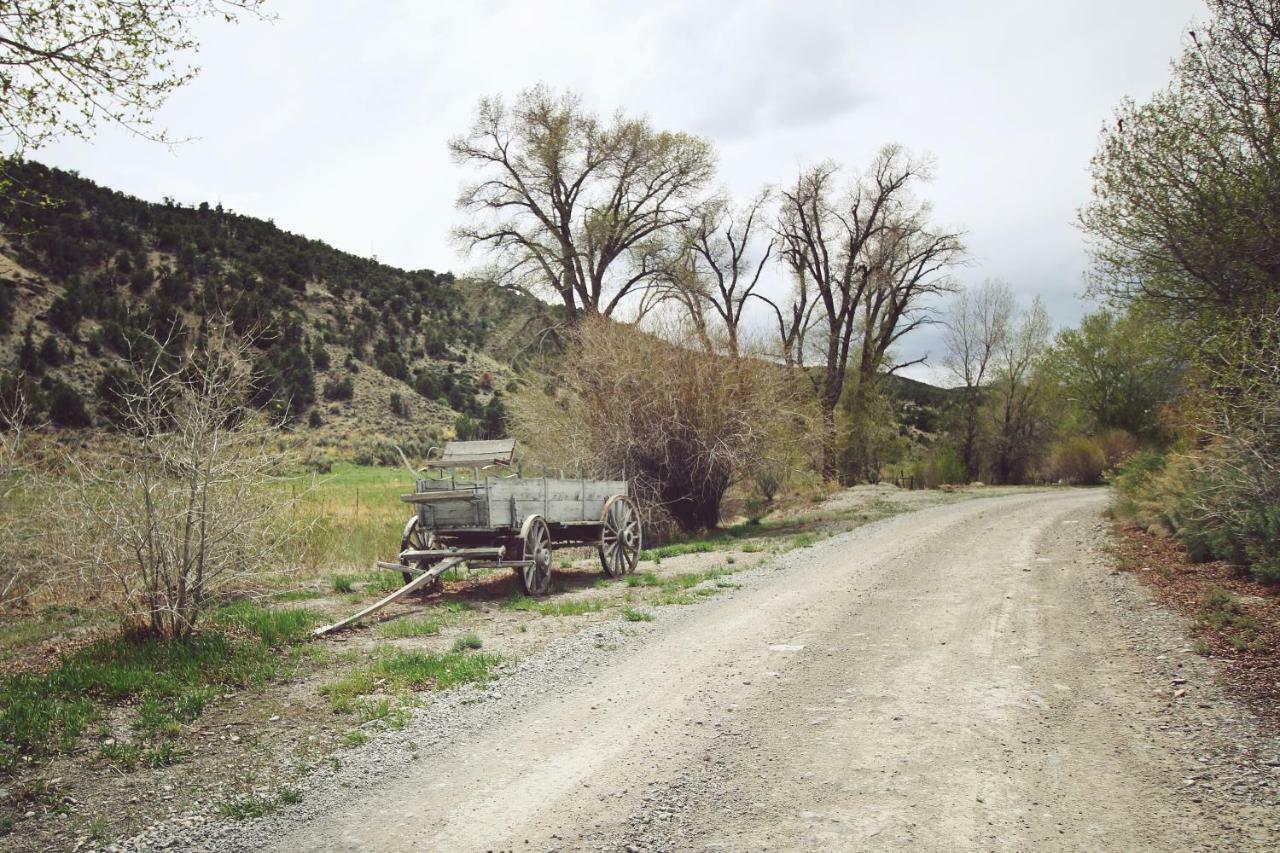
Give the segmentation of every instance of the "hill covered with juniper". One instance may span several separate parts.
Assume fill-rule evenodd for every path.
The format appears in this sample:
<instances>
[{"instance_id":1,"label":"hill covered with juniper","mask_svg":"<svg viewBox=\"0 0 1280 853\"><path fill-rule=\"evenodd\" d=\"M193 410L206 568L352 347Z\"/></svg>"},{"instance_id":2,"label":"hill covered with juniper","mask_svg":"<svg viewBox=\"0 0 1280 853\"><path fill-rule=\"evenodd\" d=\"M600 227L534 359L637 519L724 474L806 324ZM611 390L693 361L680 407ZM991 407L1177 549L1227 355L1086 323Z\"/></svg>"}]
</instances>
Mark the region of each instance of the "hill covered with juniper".
<instances>
[{"instance_id":1,"label":"hill covered with juniper","mask_svg":"<svg viewBox=\"0 0 1280 853\"><path fill-rule=\"evenodd\" d=\"M542 303L493 286L428 269L407 271L352 254L213 204L150 203L98 185L76 174L27 161L10 167L11 191L0 219L0 370L9 389L22 382L40 420L66 429L111 428L113 404L128 381L125 363L162 347L197 346L210 320L224 318L255 341L260 379L254 403L280 417L289 429L314 431L307 444L386 457L391 443L431 442L448 433L479 438L503 433L504 397L516 381L512 363L548 315Z\"/></svg>"}]
</instances>

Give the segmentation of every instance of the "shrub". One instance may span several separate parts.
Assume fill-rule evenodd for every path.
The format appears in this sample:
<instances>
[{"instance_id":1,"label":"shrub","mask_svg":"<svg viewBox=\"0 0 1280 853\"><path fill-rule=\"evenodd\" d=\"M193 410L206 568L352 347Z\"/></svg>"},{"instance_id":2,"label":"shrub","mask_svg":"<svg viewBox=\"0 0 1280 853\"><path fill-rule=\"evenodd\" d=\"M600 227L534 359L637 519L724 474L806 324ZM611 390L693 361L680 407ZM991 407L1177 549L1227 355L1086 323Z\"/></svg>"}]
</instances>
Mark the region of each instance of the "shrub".
<instances>
[{"instance_id":1,"label":"shrub","mask_svg":"<svg viewBox=\"0 0 1280 853\"><path fill-rule=\"evenodd\" d=\"M587 319L580 325L553 397L532 388L516 397L513 429L532 453L553 467L568 459L582 459L591 476L628 476L643 505L665 509L684 531L715 527L719 523L721 499L731 483L750 474L774 442L795 443L795 433L804 429L804 412L785 371L764 359L724 357L703 352L693 343L673 334L671 340L608 321Z\"/></svg>"},{"instance_id":2,"label":"shrub","mask_svg":"<svg viewBox=\"0 0 1280 853\"><path fill-rule=\"evenodd\" d=\"M49 417L55 425L66 427L86 427L92 425L92 420L87 411L81 395L72 387L64 383L55 381L49 391L48 397Z\"/></svg>"},{"instance_id":3,"label":"shrub","mask_svg":"<svg viewBox=\"0 0 1280 853\"><path fill-rule=\"evenodd\" d=\"M1123 429L1109 429L1096 436L1095 441L1103 455L1107 469L1114 471L1127 459L1138 451L1138 442L1134 435Z\"/></svg>"},{"instance_id":4,"label":"shrub","mask_svg":"<svg viewBox=\"0 0 1280 853\"><path fill-rule=\"evenodd\" d=\"M323 390L323 395L325 399L333 401L350 401L354 395L354 381L350 375L336 377L326 380Z\"/></svg>"},{"instance_id":5,"label":"shrub","mask_svg":"<svg viewBox=\"0 0 1280 853\"><path fill-rule=\"evenodd\" d=\"M1063 482L1079 485L1088 485L1100 482L1106 461L1103 451L1090 439L1084 436L1073 436L1054 444L1050 454L1050 468L1053 478Z\"/></svg>"}]
</instances>

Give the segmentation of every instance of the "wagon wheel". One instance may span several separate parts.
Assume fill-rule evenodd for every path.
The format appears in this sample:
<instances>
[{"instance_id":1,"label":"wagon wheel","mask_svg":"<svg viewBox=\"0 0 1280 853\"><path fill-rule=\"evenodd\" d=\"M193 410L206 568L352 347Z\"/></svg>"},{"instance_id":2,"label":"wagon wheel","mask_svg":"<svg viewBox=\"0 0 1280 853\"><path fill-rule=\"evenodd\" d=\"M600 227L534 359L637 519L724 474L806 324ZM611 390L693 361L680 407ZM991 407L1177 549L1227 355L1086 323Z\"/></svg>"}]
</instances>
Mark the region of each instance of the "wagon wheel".
<instances>
[{"instance_id":1,"label":"wagon wheel","mask_svg":"<svg viewBox=\"0 0 1280 853\"><path fill-rule=\"evenodd\" d=\"M616 495L609 498L604 507L601 519L601 537L598 550L602 567L607 576L618 577L635 570L641 548L641 529L639 512L634 500L625 495Z\"/></svg>"},{"instance_id":2,"label":"wagon wheel","mask_svg":"<svg viewBox=\"0 0 1280 853\"><path fill-rule=\"evenodd\" d=\"M415 514L409 518L405 525L400 548L402 552L407 549L424 550L434 548L437 544L433 533L420 524L418 516ZM406 585L414 579L415 575L409 572L402 573ZM406 566L410 565L408 560L401 558L400 562ZM417 567L425 569L428 568L420 560ZM428 586L436 586L440 582L438 578Z\"/></svg>"},{"instance_id":3,"label":"wagon wheel","mask_svg":"<svg viewBox=\"0 0 1280 853\"><path fill-rule=\"evenodd\" d=\"M524 592L528 595L544 595L550 590L551 578L551 540L550 531L546 522L541 516L534 515L527 518L522 525L521 534L523 545L523 559L531 563L520 569L520 576Z\"/></svg>"}]
</instances>

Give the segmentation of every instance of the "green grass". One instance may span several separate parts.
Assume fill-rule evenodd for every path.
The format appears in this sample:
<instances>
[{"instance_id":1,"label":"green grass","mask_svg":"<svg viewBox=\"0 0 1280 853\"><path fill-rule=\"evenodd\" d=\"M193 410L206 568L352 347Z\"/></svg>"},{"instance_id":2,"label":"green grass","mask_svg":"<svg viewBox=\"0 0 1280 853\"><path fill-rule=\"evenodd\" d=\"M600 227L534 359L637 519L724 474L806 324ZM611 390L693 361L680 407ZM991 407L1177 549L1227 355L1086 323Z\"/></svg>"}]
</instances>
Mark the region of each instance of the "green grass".
<instances>
[{"instance_id":1,"label":"green grass","mask_svg":"<svg viewBox=\"0 0 1280 853\"><path fill-rule=\"evenodd\" d=\"M308 566L318 572L356 566L366 566L379 559L385 559L398 551L400 534L409 512L398 496L413 490L413 478L402 468L367 466L339 463L334 465L330 474L316 476L314 486L310 474L283 486L291 493L301 494L296 511L301 519L309 522L303 558Z\"/></svg>"},{"instance_id":2,"label":"green grass","mask_svg":"<svg viewBox=\"0 0 1280 853\"><path fill-rule=\"evenodd\" d=\"M622 611L622 615L625 620L631 622L648 622L654 620L654 616L650 613L633 608L627 608Z\"/></svg>"},{"instance_id":3,"label":"green grass","mask_svg":"<svg viewBox=\"0 0 1280 853\"><path fill-rule=\"evenodd\" d=\"M294 589L292 590L285 590L277 593L272 596L272 601L283 603L316 599L324 597L324 593L318 590L310 589Z\"/></svg>"},{"instance_id":4,"label":"green grass","mask_svg":"<svg viewBox=\"0 0 1280 853\"><path fill-rule=\"evenodd\" d=\"M401 692L426 689L445 690L463 684L485 681L492 677L492 671L505 660L494 654L457 651L438 653L408 651L390 646L382 646L374 649L372 662L321 688L321 693L329 697L332 709L339 714L359 710L358 698L380 691Z\"/></svg>"},{"instance_id":5,"label":"green grass","mask_svg":"<svg viewBox=\"0 0 1280 853\"><path fill-rule=\"evenodd\" d=\"M70 606L51 606L43 610L36 616L27 618L7 617L0 621L0 660L8 659L25 647L49 640L92 621L94 616L93 612Z\"/></svg>"},{"instance_id":6,"label":"green grass","mask_svg":"<svg viewBox=\"0 0 1280 853\"><path fill-rule=\"evenodd\" d=\"M354 592L354 579L346 575L337 575L332 577L331 582L332 589L334 593L343 594L348 594Z\"/></svg>"},{"instance_id":7,"label":"green grass","mask_svg":"<svg viewBox=\"0 0 1280 853\"><path fill-rule=\"evenodd\" d=\"M477 650L481 648L483 643L480 637L474 633L469 633L455 638L452 647L452 652L461 652L467 650Z\"/></svg>"},{"instance_id":8,"label":"green grass","mask_svg":"<svg viewBox=\"0 0 1280 853\"><path fill-rule=\"evenodd\" d=\"M236 820L242 820L259 818L277 811L280 806L294 805L302 801L301 792L292 788L281 788L274 799L252 794L225 801L219 804L218 812L221 816Z\"/></svg>"},{"instance_id":9,"label":"green grass","mask_svg":"<svg viewBox=\"0 0 1280 853\"><path fill-rule=\"evenodd\" d=\"M323 615L306 608L275 608L265 607L243 599L224 606L215 611L210 620L215 624L236 627L249 631L270 647L302 641L308 637L311 629L323 621Z\"/></svg>"},{"instance_id":10,"label":"green grass","mask_svg":"<svg viewBox=\"0 0 1280 853\"><path fill-rule=\"evenodd\" d=\"M366 734L360 731L349 731L343 735L343 742L346 747L351 748L362 746L366 743L368 739Z\"/></svg>"},{"instance_id":11,"label":"green grass","mask_svg":"<svg viewBox=\"0 0 1280 853\"><path fill-rule=\"evenodd\" d=\"M431 636L439 634L444 624L442 620L429 617L413 619L402 618L379 624L376 629L377 635L384 638L405 638Z\"/></svg>"},{"instance_id":12,"label":"green grass","mask_svg":"<svg viewBox=\"0 0 1280 853\"><path fill-rule=\"evenodd\" d=\"M569 599L556 601L546 601L539 598L517 594L505 600L501 605L503 610L534 612L544 616L566 617L583 615L600 611L608 607L607 602Z\"/></svg>"},{"instance_id":13,"label":"green grass","mask_svg":"<svg viewBox=\"0 0 1280 853\"><path fill-rule=\"evenodd\" d=\"M270 610L245 602L220 610L214 622L237 627L253 636L246 640L209 629L181 642L129 635L105 638L61 657L47 673L26 673L0 677L0 772L13 769L25 757L39 758L75 748L89 727L104 719L108 707L131 703L134 707L132 729L141 740L170 738L195 719L227 688L260 685L280 676L292 666L297 656L282 654L271 647L303 637L315 617L304 611ZM164 751L131 756L124 746L104 753L103 760L161 762L178 753Z\"/></svg>"}]
</instances>

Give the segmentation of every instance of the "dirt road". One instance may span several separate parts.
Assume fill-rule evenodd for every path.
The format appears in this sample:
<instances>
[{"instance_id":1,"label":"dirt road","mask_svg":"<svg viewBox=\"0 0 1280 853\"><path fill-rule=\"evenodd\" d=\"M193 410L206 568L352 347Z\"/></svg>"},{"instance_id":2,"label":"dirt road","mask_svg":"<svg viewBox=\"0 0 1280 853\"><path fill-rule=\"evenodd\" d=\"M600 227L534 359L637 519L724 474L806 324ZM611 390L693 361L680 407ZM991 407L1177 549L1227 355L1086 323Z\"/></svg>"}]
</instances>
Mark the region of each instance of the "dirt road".
<instances>
[{"instance_id":1,"label":"dirt road","mask_svg":"<svg viewBox=\"0 0 1280 853\"><path fill-rule=\"evenodd\" d=\"M1114 576L1101 550L1104 491L1036 492L976 500L915 512L791 553L777 569L756 570L734 594L670 612L626 647L564 675L531 698L487 708L483 726L462 727L447 741L421 744L420 757L305 819L266 845L279 850L564 850L1159 849L1266 847L1274 841L1274 819L1227 806L1214 793L1188 796L1187 766L1199 755L1170 721L1171 699L1150 686L1176 666L1193 687L1209 679L1205 665L1185 648L1169 648L1171 660L1136 642L1130 621L1150 618L1131 578Z\"/></svg>"}]
</instances>

